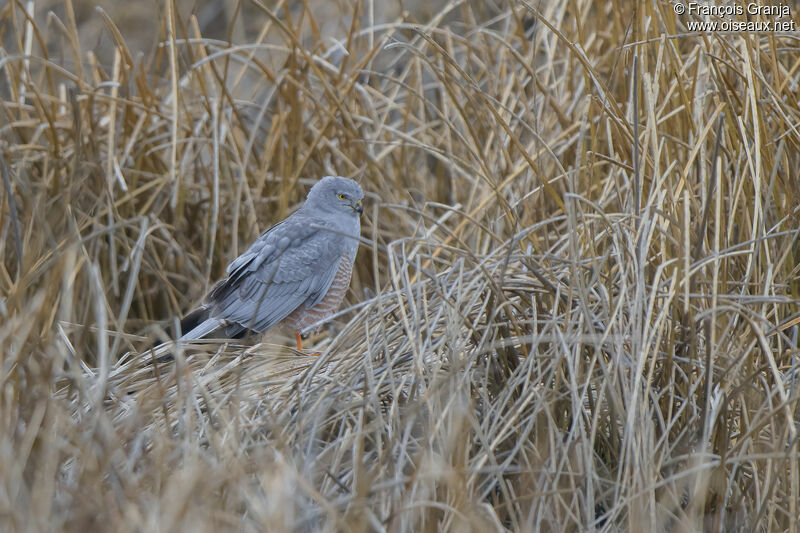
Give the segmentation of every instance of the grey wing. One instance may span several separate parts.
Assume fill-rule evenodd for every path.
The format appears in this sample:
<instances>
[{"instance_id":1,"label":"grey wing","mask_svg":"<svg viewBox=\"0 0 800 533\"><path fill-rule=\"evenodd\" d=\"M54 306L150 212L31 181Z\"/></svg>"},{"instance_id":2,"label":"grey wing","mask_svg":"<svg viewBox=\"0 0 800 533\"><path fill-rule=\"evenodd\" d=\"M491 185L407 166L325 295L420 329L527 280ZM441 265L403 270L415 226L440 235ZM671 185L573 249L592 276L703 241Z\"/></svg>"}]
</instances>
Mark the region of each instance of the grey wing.
<instances>
[{"instance_id":1,"label":"grey wing","mask_svg":"<svg viewBox=\"0 0 800 533\"><path fill-rule=\"evenodd\" d=\"M228 267L228 277L217 285L209 295L210 315L217 319L259 332L263 332L278 323L301 305L319 301L328 291L335 276L342 253L342 239L335 234L324 230L322 221L305 219L301 217L291 217L267 232Z\"/></svg>"}]
</instances>

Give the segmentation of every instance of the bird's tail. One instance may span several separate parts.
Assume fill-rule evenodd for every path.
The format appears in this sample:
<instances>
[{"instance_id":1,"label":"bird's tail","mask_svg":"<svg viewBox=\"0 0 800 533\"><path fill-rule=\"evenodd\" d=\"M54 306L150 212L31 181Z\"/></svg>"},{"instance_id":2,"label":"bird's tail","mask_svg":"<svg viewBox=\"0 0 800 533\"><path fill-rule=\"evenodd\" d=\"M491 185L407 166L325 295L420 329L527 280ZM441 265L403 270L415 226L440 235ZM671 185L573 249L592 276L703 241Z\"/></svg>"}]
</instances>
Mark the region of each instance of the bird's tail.
<instances>
[{"instance_id":1,"label":"bird's tail","mask_svg":"<svg viewBox=\"0 0 800 533\"><path fill-rule=\"evenodd\" d=\"M177 340L192 340L201 339L207 336L213 332L221 328L222 324L217 318L207 318L204 320L196 322L196 325L187 331L184 328L183 327L183 320L181 324L181 331L186 331L179 339Z\"/></svg>"},{"instance_id":2,"label":"bird's tail","mask_svg":"<svg viewBox=\"0 0 800 533\"><path fill-rule=\"evenodd\" d=\"M180 331L175 333L181 335L178 340L191 340L200 339L211 333L221 325L219 321L210 317L209 311L207 307L201 306L188 314L180 320Z\"/></svg>"},{"instance_id":3,"label":"bird's tail","mask_svg":"<svg viewBox=\"0 0 800 533\"><path fill-rule=\"evenodd\" d=\"M201 339L216 333L225 338L234 339L240 339L253 332L237 323L228 323L218 318L212 317L208 307L203 306L193 311L180 320L180 327L181 335L177 340L196 340Z\"/></svg>"},{"instance_id":4,"label":"bird's tail","mask_svg":"<svg viewBox=\"0 0 800 533\"><path fill-rule=\"evenodd\" d=\"M180 335L176 340L197 340L209 335L221 327L221 323L216 319L211 318L207 306L201 306L188 314L181 319L179 323L179 331L173 331L173 327L169 325L165 328L165 332L169 338L175 338ZM158 340L152 344L151 348L155 348L163 344L163 341Z\"/></svg>"},{"instance_id":5,"label":"bird's tail","mask_svg":"<svg viewBox=\"0 0 800 533\"><path fill-rule=\"evenodd\" d=\"M226 324L219 319L211 316L211 313L207 306L201 306L188 314L179 321L179 332L172 331L171 327L166 328L167 335L172 338L179 334L178 341L198 340L216 334L228 338L235 339L242 338L251 332L247 329L237 324ZM170 353L157 359L159 363L170 361L174 358ZM156 341L150 348L155 349L164 344L160 341Z\"/></svg>"},{"instance_id":6,"label":"bird's tail","mask_svg":"<svg viewBox=\"0 0 800 533\"><path fill-rule=\"evenodd\" d=\"M176 340L194 340L201 339L222 328L222 325L219 320L210 317L210 313L205 306L201 306L188 314L179 321L179 329L176 333L171 326L165 327L165 332L169 338L174 338L178 334L182 335ZM164 355L157 355L155 361L160 364L171 361L175 358L171 352ZM162 347L167 343L158 339L150 346L149 350L158 352L162 351Z\"/></svg>"}]
</instances>

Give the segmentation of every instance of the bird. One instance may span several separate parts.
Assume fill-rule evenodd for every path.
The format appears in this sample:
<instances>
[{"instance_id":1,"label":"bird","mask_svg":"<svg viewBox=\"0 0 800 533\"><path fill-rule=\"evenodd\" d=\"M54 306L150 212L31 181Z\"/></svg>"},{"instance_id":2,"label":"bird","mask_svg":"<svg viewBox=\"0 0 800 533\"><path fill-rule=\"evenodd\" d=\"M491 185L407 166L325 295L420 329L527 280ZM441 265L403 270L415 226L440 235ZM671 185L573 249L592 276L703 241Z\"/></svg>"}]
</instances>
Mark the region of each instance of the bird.
<instances>
[{"instance_id":1,"label":"bird","mask_svg":"<svg viewBox=\"0 0 800 533\"><path fill-rule=\"evenodd\" d=\"M337 311L348 289L360 239L360 217L363 212L364 191L355 180L339 176L325 176L312 186L302 206L293 213L264 232L240 255L227 266L225 278L217 282L206 296L203 304L180 320L180 341L195 340L222 334L227 338L240 338L253 333L263 333L279 324L294 333L298 351L303 351L301 334L310 326L330 316Z\"/></svg>"}]
</instances>

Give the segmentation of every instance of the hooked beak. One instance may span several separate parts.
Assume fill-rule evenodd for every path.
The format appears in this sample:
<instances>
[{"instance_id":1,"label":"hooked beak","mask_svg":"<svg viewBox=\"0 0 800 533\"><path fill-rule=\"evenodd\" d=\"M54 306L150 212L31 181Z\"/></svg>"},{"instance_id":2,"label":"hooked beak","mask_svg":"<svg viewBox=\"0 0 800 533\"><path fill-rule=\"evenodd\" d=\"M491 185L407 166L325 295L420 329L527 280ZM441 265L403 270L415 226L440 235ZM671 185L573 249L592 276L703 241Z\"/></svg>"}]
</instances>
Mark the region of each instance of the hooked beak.
<instances>
[{"instance_id":1,"label":"hooked beak","mask_svg":"<svg viewBox=\"0 0 800 533\"><path fill-rule=\"evenodd\" d=\"M361 200L357 201L354 207L354 209L360 216L363 212L363 205Z\"/></svg>"}]
</instances>

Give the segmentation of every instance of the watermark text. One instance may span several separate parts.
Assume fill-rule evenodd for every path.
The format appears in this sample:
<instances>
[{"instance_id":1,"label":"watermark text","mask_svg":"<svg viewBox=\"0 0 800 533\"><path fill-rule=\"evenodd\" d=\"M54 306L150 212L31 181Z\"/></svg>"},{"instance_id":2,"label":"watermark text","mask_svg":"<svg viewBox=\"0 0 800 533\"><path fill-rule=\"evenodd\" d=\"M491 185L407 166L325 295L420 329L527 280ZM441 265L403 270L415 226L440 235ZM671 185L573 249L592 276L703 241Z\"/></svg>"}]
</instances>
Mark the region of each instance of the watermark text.
<instances>
[{"instance_id":1,"label":"watermark text","mask_svg":"<svg viewBox=\"0 0 800 533\"><path fill-rule=\"evenodd\" d=\"M673 11L678 15L688 15L692 17L708 17L704 20L695 18L686 21L687 29L692 32L794 32L798 30L797 23L793 19L789 4L769 4L757 2L751 2L744 4L727 3L722 0L717 3L686 1L679 0L673 4ZM732 17L747 17L738 19Z\"/></svg>"}]
</instances>

